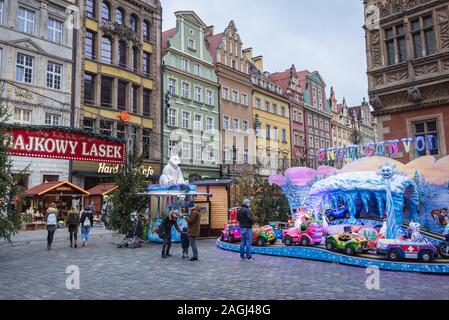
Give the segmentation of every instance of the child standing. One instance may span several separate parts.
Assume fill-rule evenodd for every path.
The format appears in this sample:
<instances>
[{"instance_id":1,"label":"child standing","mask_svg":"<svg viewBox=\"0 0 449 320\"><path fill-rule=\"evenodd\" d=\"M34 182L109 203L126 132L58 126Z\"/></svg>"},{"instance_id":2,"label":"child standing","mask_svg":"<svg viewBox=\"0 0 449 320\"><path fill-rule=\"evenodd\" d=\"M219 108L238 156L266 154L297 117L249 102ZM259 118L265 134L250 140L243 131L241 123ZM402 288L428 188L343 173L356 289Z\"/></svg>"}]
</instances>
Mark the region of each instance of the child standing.
<instances>
[{"instance_id":1,"label":"child standing","mask_svg":"<svg viewBox=\"0 0 449 320\"><path fill-rule=\"evenodd\" d=\"M187 227L183 227L182 232L180 237L181 237L182 254L182 258L188 258L189 239L189 237L187 234Z\"/></svg>"}]
</instances>

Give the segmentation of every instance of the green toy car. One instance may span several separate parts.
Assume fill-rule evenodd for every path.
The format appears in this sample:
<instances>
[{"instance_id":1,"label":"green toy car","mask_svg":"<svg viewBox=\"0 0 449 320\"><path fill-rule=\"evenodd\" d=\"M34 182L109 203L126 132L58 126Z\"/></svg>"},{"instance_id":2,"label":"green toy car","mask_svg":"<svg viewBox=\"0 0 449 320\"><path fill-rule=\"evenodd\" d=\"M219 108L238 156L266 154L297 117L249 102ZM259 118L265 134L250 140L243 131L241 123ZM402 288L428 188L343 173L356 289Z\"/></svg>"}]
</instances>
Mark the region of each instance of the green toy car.
<instances>
[{"instance_id":1,"label":"green toy car","mask_svg":"<svg viewBox=\"0 0 449 320\"><path fill-rule=\"evenodd\" d=\"M327 250L332 251L338 250L343 251L347 254L353 256L360 252L365 252L369 250L368 239L364 237L355 236L349 233L341 233L336 235L331 235L327 237L325 245Z\"/></svg>"}]
</instances>

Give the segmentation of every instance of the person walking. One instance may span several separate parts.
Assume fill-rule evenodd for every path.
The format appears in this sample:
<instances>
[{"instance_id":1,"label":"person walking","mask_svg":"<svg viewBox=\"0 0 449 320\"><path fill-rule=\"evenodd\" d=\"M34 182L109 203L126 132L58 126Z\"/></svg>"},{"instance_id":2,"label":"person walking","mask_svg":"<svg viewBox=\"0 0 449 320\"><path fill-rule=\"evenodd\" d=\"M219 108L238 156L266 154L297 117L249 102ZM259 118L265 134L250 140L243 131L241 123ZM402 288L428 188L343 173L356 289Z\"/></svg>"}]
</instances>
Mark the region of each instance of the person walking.
<instances>
[{"instance_id":1,"label":"person walking","mask_svg":"<svg viewBox=\"0 0 449 320\"><path fill-rule=\"evenodd\" d=\"M188 226L187 233L189 237L189 242L192 249L193 256L187 261L198 261L198 257L197 240L200 234L200 210L196 207L191 210L191 211L190 215L186 217L187 224Z\"/></svg>"},{"instance_id":2,"label":"person walking","mask_svg":"<svg viewBox=\"0 0 449 320\"><path fill-rule=\"evenodd\" d=\"M161 223L158 230L159 230L159 235L161 239L163 239L162 253L161 257L164 258L171 257L170 252L171 245L172 241L171 232L173 226L175 226L175 229L180 233L182 233L177 223L177 215L173 212L175 211L170 211L169 215L164 218Z\"/></svg>"},{"instance_id":3,"label":"person walking","mask_svg":"<svg viewBox=\"0 0 449 320\"><path fill-rule=\"evenodd\" d=\"M58 212L57 207L55 203L52 203L48 209L45 217L46 227L48 233L47 238L47 250L51 250L51 246L53 241L55 231L56 231L58 227L57 224L57 216Z\"/></svg>"},{"instance_id":4,"label":"person walking","mask_svg":"<svg viewBox=\"0 0 449 320\"><path fill-rule=\"evenodd\" d=\"M68 226L68 229L70 237L70 247L78 248L77 247L77 236L79 228L80 222L80 216L78 210L74 207L72 207L70 211L68 213L66 221L66 225Z\"/></svg>"},{"instance_id":5,"label":"person walking","mask_svg":"<svg viewBox=\"0 0 449 320\"><path fill-rule=\"evenodd\" d=\"M87 245L87 242L89 238L89 234L91 229L92 226L93 228L93 213L90 207L91 206L85 206L85 207L81 215L80 221L81 227L81 232L83 244L82 243L83 247Z\"/></svg>"},{"instance_id":6,"label":"person walking","mask_svg":"<svg viewBox=\"0 0 449 320\"><path fill-rule=\"evenodd\" d=\"M241 262L246 260L250 261L254 261L251 255L252 233L252 228L254 221L253 215L250 208L249 209L250 203L250 199L244 199L242 205L238 211L237 216L237 220L239 221L241 232L240 254Z\"/></svg>"}]
</instances>

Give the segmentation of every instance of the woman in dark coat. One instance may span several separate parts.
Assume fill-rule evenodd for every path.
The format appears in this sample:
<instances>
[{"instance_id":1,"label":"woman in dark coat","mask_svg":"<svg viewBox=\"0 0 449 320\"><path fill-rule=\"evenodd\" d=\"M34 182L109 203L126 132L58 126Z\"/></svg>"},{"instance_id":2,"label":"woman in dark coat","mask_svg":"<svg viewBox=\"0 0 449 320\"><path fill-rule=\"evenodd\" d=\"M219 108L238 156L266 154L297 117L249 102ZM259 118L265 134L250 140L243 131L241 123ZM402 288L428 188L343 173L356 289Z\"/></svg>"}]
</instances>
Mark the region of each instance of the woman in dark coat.
<instances>
[{"instance_id":1,"label":"woman in dark coat","mask_svg":"<svg viewBox=\"0 0 449 320\"><path fill-rule=\"evenodd\" d=\"M169 252L171 247L172 240L171 235L171 233L172 227L175 226L176 230L180 233L182 232L179 227L177 223L177 215L172 211L171 211L168 216L167 216L162 220L160 228L161 228L162 233L160 234L160 238L163 239L162 254L162 258L172 257L171 256Z\"/></svg>"}]
</instances>

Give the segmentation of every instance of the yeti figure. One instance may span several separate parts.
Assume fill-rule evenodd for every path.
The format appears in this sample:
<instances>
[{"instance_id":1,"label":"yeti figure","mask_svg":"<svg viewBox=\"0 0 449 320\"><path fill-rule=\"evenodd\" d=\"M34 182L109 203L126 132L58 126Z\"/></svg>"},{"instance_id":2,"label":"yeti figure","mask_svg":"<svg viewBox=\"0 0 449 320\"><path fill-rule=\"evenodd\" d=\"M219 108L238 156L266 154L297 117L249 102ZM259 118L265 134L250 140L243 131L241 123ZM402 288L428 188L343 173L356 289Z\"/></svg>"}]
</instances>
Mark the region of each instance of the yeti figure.
<instances>
[{"instance_id":1,"label":"yeti figure","mask_svg":"<svg viewBox=\"0 0 449 320\"><path fill-rule=\"evenodd\" d=\"M180 168L179 169L179 164L181 163L180 159L178 155L172 155L169 160L169 162L164 168L161 176L159 181L160 185L177 184L184 184L189 182L185 180L184 180L182 172Z\"/></svg>"}]
</instances>

